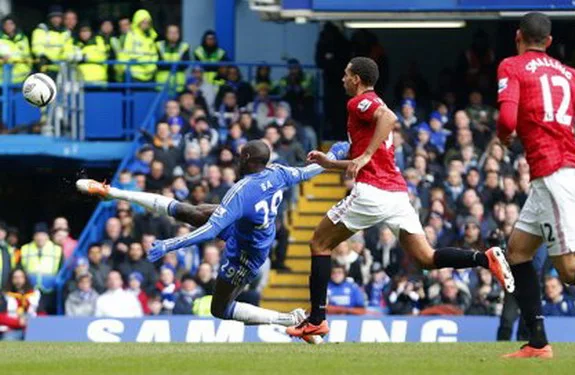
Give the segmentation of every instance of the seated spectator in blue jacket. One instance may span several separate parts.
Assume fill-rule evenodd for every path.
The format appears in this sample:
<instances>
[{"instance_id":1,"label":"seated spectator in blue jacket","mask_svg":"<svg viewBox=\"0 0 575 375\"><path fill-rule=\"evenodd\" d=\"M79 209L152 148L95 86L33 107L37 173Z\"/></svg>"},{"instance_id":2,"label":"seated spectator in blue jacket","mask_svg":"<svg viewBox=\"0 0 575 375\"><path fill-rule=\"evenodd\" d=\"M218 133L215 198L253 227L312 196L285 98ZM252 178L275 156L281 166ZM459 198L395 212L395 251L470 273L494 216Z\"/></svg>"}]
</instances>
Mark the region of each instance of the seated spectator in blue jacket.
<instances>
[{"instance_id":1,"label":"seated spectator in blue jacket","mask_svg":"<svg viewBox=\"0 0 575 375\"><path fill-rule=\"evenodd\" d=\"M365 313L365 297L363 292L359 286L352 280L347 278L345 267L338 265L333 265L331 272L331 279L328 285L328 299L327 314L349 314L360 315Z\"/></svg>"},{"instance_id":2,"label":"seated spectator in blue jacket","mask_svg":"<svg viewBox=\"0 0 575 375\"><path fill-rule=\"evenodd\" d=\"M416 105L415 100L409 99L404 99L401 103L399 113L397 113L398 121L400 122L401 126L404 131L408 131L414 127L419 123L418 119L415 115L415 111Z\"/></svg>"},{"instance_id":3,"label":"seated spectator in blue jacket","mask_svg":"<svg viewBox=\"0 0 575 375\"><path fill-rule=\"evenodd\" d=\"M150 165L154 158L154 149L150 144L146 144L141 146L137 153L136 158L131 163L127 169L132 173L137 173L146 174L150 173Z\"/></svg>"},{"instance_id":4,"label":"seated spectator in blue jacket","mask_svg":"<svg viewBox=\"0 0 575 375\"><path fill-rule=\"evenodd\" d=\"M368 300L368 307L378 309L387 313L388 305L387 297L391 291L391 279L385 272L381 264L379 263L374 263L371 268L371 279L365 288Z\"/></svg>"},{"instance_id":5,"label":"seated spectator in blue jacket","mask_svg":"<svg viewBox=\"0 0 575 375\"><path fill-rule=\"evenodd\" d=\"M438 112L433 112L429 120L430 134L430 143L437 148L440 154L444 154L447 139L451 133L451 132L443 128L442 115Z\"/></svg>"},{"instance_id":6,"label":"seated spectator in blue jacket","mask_svg":"<svg viewBox=\"0 0 575 375\"><path fill-rule=\"evenodd\" d=\"M564 289L562 284L557 277L549 276L545 279L545 295L542 304L542 311L544 316L575 316L575 306L574 301L563 293Z\"/></svg>"},{"instance_id":7,"label":"seated spectator in blue jacket","mask_svg":"<svg viewBox=\"0 0 575 375\"><path fill-rule=\"evenodd\" d=\"M204 292L202 288L198 286L194 278L189 274L185 274L181 279L181 289L176 293L175 298L175 305L173 310L173 314L182 315L188 314L192 315L193 305L194 301L198 298L203 296Z\"/></svg>"}]
</instances>

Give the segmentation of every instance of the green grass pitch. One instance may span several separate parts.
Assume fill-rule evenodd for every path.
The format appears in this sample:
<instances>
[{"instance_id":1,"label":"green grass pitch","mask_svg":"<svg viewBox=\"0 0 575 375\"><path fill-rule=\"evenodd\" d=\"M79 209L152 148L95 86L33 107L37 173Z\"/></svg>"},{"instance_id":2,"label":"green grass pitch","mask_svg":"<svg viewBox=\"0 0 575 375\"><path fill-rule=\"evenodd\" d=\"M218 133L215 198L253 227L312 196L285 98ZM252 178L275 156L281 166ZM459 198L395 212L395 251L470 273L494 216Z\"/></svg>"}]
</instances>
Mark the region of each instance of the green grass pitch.
<instances>
[{"instance_id":1,"label":"green grass pitch","mask_svg":"<svg viewBox=\"0 0 575 375\"><path fill-rule=\"evenodd\" d=\"M554 344L555 360L505 360L497 357L501 354L516 349L517 343L393 344L328 344L317 346L298 344L133 344L126 343L110 344L78 343L6 343L0 343L0 375L33 374L83 375L92 374L104 375L129 374L168 374L172 375L189 374L265 374L269 375L288 374L404 374L456 374L460 375L477 374L575 374L575 344Z\"/></svg>"}]
</instances>

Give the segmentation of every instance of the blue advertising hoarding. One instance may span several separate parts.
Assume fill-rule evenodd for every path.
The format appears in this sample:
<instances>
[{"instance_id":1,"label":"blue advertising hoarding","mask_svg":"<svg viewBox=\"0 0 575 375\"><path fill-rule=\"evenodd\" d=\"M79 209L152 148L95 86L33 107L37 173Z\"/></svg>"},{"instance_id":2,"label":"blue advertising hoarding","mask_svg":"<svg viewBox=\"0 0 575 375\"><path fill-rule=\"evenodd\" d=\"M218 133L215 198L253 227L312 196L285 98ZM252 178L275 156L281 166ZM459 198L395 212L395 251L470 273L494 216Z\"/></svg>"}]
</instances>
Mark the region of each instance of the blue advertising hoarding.
<instances>
[{"instance_id":1,"label":"blue advertising hoarding","mask_svg":"<svg viewBox=\"0 0 575 375\"><path fill-rule=\"evenodd\" d=\"M207 342L255 342L288 343L293 340L285 334L285 327L267 325L259 326L245 326L240 322L181 316L167 316L139 319L90 318L44 317L31 320L26 336L26 341L47 342L188 342L192 343ZM495 341L499 319L495 317L452 317L448 316L426 317L411 317L403 316L376 318L367 316L357 317L334 317L329 318L331 332L326 338L326 342L484 342ZM546 323L547 333L552 342L566 342L575 341L575 318L547 318Z\"/></svg>"}]
</instances>

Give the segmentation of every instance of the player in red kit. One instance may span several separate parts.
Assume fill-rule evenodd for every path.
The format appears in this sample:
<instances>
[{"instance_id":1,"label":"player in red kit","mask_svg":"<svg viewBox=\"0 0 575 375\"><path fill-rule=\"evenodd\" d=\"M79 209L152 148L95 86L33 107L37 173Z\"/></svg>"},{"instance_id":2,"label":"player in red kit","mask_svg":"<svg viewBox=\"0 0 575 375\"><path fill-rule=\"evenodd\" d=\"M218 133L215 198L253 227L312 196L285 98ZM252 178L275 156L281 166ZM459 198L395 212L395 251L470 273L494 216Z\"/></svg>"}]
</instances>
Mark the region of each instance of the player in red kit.
<instances>
[{"instance_id":1,"label":"player in red kit","mask_svg":"<svg viewBox=\"0 0 575 375\"><path fill-rule=\"evenodd\" d=\"M348 116L347 127L351 145L350 160L331 162L324 153L312 150L307 159L324 167L346 170L347 174L355 178L355 184L351 193L328 212L316 229L310 244L312 259L310 280L311 314L301 325L287 328L288 335L304 338L308 335L325 335L329 330L325 317L325 308L327 296L327 286L330 275L332 249L355 233L381 223L389 227L399 240L404 250L424 268L428 269L450 267L455 268L482 267L489 268L500 282L509 292L514 290L513 278L501 248L493 248L484 253L456 248L433 249L427 241L416 211L410 204L405 181L395 165L392 132L396 117L373 90L379 75L376 63L367 57L355 57L346 67L343 83L347 93L352 97L347 104Z\"/></svg>"},{"instance_id":2,"label":"player in red kit","mask_svg":"<svg viewBox=\"0 0 575 375\"><path fill-rule=\"evenodd\" d=\"M498 70L500 115L497 126L497 136L506 144L514 130L523 144L530 169L531 184L529 195L509 240L507 255L516 284L516 298L525 322L530 331L530 342L508 357L535 357L550 358L554 355L545 335L541 306L540 287L537 274L532 263L532 258L542 242L546 242L549 255L563 283L575 284L575 140L573 129L575 86L575 72L549 56L545 52L551 43L551 22L546 15L539 13L529 13L522 18L516 36L518 55L502 61Z\"/></svg>"}]
</instances>

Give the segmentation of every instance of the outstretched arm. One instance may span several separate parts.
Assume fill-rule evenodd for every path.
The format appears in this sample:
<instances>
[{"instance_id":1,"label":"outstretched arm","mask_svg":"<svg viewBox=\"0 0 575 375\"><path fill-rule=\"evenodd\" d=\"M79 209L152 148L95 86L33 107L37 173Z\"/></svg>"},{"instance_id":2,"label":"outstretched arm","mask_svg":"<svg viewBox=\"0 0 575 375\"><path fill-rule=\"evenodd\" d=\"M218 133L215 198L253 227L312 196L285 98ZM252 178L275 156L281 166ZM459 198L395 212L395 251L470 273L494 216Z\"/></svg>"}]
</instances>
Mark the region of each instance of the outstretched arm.
<instances>
[{"instance_id":1,"label":"outstretched arm","mask_svg":"<svg viewBox=\"0 0 575 375\"><path fill-rule=\"evenodd\" d=\"M213 213L218 207L218 205L210 204L202 204L197 206L185 203L179 203L174 205L173 212L172 216L178 220L189 224L196 228L201 226L207 223L210 217Z\"/></svg>"}]
</instances>

